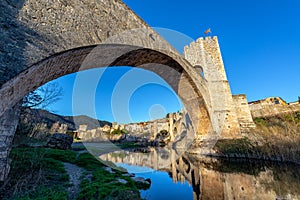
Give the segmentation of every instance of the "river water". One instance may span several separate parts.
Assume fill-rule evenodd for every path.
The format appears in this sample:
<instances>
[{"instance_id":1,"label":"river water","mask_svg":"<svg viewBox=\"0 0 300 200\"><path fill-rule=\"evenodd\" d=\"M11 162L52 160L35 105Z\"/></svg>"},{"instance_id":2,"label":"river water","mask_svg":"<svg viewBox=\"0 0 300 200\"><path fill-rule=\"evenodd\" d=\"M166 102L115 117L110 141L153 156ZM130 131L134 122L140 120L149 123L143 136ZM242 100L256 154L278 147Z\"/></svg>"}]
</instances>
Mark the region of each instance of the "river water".
<instances>
[{"instance_id":1,"label":"river water","mask_svg":"<svg viewBox=\"0 0 300 200\"><path fill-rule=\"evenodd\" d=\"M119 150L101 155L100 159L113 162L116 165L127 169L131 173L135 173L136 176L152 179L151 187L147 190L141 191L142 197L149 200L180 199L231 199L300 199L300 166L293 164L269 162L265 162L254 160L223 160L197 156L189 154L183 154L177 157L167 149L155 148L151 148L150 152L145 153L137 152L133 150Z\"/></svg>"}]
</instances>

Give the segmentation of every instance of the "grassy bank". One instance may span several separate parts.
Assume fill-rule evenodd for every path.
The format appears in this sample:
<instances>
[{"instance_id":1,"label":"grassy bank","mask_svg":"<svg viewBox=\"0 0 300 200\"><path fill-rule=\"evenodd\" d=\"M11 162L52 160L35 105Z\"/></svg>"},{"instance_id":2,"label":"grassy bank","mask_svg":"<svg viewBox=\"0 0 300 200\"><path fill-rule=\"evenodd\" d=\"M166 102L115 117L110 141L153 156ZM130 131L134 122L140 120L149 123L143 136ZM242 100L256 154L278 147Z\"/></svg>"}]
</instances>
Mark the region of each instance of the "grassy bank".
<instances>
[{"instance_id":1,"label":"grassy bank","mask_svg":"<svg viewBox=\"0 0 300 200\"><path fill-rule=\"evenodd\" d=\"M105 165L97 160L95 157L88 153L82 152L83 147L80 147L80 151L68 150L62 150L43 148L32 148L29 147L25 148L13 148L10 156L12 160L11 169L8 179L4 182L0 182L0 199L18 199L22 200L29 199L68 199L68 187L70 187L69 176L64 167L64 163L70 163L84 169L80 179L80 190L78 193L77 199L140 199L139 189L138 185L122 172L112 169L112 173L107 170ZM125 180L127 183L120 183L120 179Z\"/></svg>"},{"instance_id":2,"label":"grassy bank","mask_svg":"<svg viewBox=\"0 0 300 200\"><path fill-rule=\"evenodd\" d=\"M265 118L258 118L254 119L255 125L256 123L256 128L252 129L245 137L241 139L223 140L218 141L214 148L215 152L220 156L229 157L240 157L255 158L267 160L286 161L300 163L300 112L296 112L294 113L277 116Z\"/></svg>"}]
</instances>

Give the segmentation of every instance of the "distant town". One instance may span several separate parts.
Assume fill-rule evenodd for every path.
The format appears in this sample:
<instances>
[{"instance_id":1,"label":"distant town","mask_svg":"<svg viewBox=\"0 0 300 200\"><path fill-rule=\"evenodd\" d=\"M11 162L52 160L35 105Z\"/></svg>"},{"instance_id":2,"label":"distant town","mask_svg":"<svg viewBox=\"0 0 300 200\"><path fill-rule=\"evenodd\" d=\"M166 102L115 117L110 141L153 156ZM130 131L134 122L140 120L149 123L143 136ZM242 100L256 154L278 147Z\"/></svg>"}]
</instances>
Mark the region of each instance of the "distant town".
<instances>
[{"instance_id":1,"label":"distant town","mask_svg":"<svg viewBox=\"0 0 300 200\"><path fill-rule=\"evenodd\" d=\"M180 122L185 111L181 111L174 113L169 113L166 118L150 121L144 122L140 122L125 124L119 124L116 122L111 123L111 125L106 124L93 129L88 129L88 126L85 124L80 124L77 130L73 131L69 131L67 124L64 124L57 122L53 124L50 130L51 133L64 133L71 132L74 137L80 139L88 140L96 137L104 133L111 134L117 131L123 131L123 133L135 134L154 135L158 133L163 130L168 131L171 135L176 134L176 128ZM262 117L274 116L280 114L292 112L300 111L300 97L298 97L298 101L288 103L280 97L268 97L268 98L260 100L249 102L249 107L253 118Z\"/></svg>"}]
</instances>

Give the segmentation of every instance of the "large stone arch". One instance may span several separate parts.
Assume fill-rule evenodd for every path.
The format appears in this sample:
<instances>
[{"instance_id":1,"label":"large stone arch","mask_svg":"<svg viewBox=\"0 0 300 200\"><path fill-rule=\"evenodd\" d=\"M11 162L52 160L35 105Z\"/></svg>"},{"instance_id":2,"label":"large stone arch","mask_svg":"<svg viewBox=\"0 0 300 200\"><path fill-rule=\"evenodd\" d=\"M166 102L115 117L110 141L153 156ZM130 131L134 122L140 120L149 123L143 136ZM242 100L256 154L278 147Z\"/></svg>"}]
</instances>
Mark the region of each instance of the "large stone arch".
<instances>
[{"instance_id":1,"label":"large stone arch","mask_svg":"<svg viewBox=\"0 0 300 200\"><path fill-rule=\"evenodd\" d=\"M165 79L181 97L186 107L190 105L191 109L187 108L195 116L192 120L196 126L196 130L202 134L206 131L200 131L199 121L207 121L203 124L210 124L209 113L211 109L209 92L205 80L196 71L179 53L120 0L100 1L101 0L87 1L72 0L47 2L40 0L23 0L17 2L1 1L0 5L5 11L0 17L3 23L1 35L4 51L0 51L0 59L7 61L0 63L0 92L2 100L0 104L0 116L8 109L14 105L20 97L46 82L60 76L80 70L95 67L95 62L100 60L101 66L126 65L142 67L153 71ZM169 76L160 71L153 63L166 65L180 72L180 77ZM60 72L54 72L52 66L60 66ZM25 84L26 80L33 84ZM203 115L198 113L208 113ZM84 65L81 63L85 60ZM207 125L206 129L211 125Z\"/></svg>"},{"instance_id":2,"label":"large stone arch","mask_svg":"<svg viewBox=\"0 0 300 200\"><path fill-rule=\"evenodd\" d=\"M1 173L7 169L7 157L10 143L17 122L12 117L17 117L18 113L13 111L12 107L28 92L53 79L66 74L74 72L79 69L88 69L94 67L109 66L128 65L140 67L153 71L165 79L179 95L191 116L195 129L200 135L216 127L209 91L207 87L207 81L171 46L120 0L94 0L90 1L72 0L57 0L53 1L33 0L24 0L16 1L2 0L0 4L0 19L1 23L0 30L0 95L1 99L0 106L0 147L5 150L0 152L0 176L0 180L3 179ZM178 72L180 75L166 75L164 67L160 66L168 66ZM101 66L97 63L100 59Z\"/></svg>"},{"instance_id":3,"label":"large stone arch","mask_svg":"<svg viewBox=\"0 0 300 200\"><path fill-rule=\"evenodd\" d=\"M202 135L209 131L210 125L209 95L204 78L200 80L195 69L191 66L180 56L166 52L130 45L117 44L102 44L102 45L82 47L62 52L49 57L33 65L2 85L0 89L0 95L2 98L0 105L0 116L9 108L13 106L25 96L29 92L50 81L68 74L84 70L95 68L111 66L130 66L137 67L149 70L161 76L173 89L179 96L188 112L196 132Z\"/></svg>"}]
</instances>

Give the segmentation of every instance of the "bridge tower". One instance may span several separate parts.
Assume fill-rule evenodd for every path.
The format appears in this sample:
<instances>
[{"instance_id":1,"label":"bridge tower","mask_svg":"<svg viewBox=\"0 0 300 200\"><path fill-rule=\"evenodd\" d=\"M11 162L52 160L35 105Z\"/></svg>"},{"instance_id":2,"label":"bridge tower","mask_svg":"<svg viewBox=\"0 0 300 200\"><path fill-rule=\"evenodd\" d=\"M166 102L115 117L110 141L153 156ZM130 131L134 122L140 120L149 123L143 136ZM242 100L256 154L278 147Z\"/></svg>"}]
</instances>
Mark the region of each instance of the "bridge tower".
<instances>
[{"instance_id":1,"label":"bridge tower","mask_svg":"<svg viewBox=\"0 0 300 200\"><path fill-rule=\"evenodd\" d=\"M213 37L207 37L203 38L201 36L196 42L192 42L189 46L185 46L184 51L184 57L199 71L199 75L204 77L207 81L208 86L210 94L212 115L213 115L212 123L217 126L222 138L240 137L240 130L239 123L237 117L234 103L228 80L226 74L222 57L217 37L215 36Z\"/></svg>"}]
</instances>

